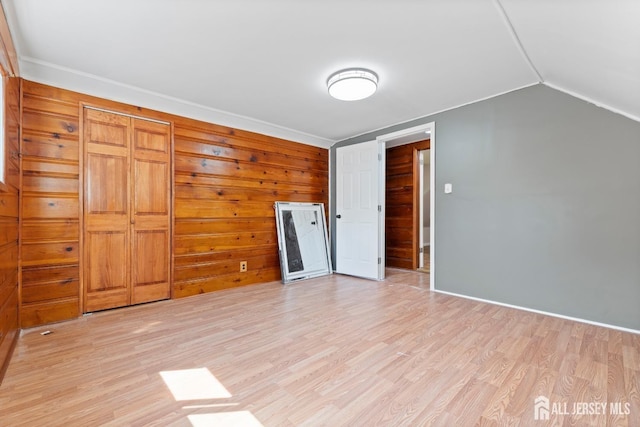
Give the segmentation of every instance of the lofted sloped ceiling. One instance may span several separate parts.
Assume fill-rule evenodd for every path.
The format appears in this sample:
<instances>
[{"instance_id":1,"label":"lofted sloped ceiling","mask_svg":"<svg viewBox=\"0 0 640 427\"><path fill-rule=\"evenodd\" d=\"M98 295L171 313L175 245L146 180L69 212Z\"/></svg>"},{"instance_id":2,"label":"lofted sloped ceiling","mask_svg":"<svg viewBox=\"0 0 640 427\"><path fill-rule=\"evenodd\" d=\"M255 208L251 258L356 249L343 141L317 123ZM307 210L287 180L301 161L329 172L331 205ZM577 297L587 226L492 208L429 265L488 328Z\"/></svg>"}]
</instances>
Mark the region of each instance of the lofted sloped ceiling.
<instances>
[{"instance_id":1,"label":"lofted sloped ceiling","mask_svg":"<svg viewBox=\"0 0 640 427\"><path fill-rule=\"evenodd\" d=\"M27 79L203 120L326 147L339 140L538 83L546 84L637 119L640 115L640 2L636 0L328 0L319 1L273 0L2 0L19 58L21 76ZM371 98L356 102L337 101L327 96L326 81L331 73L352 66L370 68L380 76L379 91Z\"/></svg>"}]
</instances>

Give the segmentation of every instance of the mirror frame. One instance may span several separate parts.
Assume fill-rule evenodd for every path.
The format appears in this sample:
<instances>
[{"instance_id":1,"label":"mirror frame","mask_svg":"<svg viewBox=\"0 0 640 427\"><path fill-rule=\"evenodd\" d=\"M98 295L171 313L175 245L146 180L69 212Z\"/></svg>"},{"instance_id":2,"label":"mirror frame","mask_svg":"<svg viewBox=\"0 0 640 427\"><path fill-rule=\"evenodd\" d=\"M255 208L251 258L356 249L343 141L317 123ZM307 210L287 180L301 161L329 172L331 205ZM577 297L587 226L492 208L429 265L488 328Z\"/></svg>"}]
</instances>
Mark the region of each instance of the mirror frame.
<instances>
[{"instance_id":1,"label":"mirror frame","mask_svg":"<svg viewBox=\"0 0 640 427\"><path fill-rule=\"evenodd\" d=\"M283 284L285 284L304 279L323 276L332 274L332 267L327 229L325 212L323 203L282 202L275 202L274 208L276 212L276 222L278 241L279 255L282 279ZM283 212L292 210L299 211L315 212L320 224L322 237L324 245L324 255L323 259L326 258L326 268L310 271L304 269L299 271L291 272L289 268L287 247L286 240L286 228L284 223Z\"/></svg>"}]
</instances>

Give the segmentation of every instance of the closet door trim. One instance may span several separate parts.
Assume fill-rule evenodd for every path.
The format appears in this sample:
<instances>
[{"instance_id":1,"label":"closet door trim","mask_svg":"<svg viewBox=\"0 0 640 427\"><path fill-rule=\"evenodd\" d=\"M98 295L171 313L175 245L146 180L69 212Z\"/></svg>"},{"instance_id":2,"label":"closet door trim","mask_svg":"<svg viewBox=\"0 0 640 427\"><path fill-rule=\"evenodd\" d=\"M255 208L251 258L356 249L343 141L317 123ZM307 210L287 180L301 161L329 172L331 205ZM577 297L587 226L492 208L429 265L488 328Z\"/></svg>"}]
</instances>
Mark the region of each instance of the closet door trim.
<instances>
[{"instance_id":1,"label":"closet door trim","mask_svg":"<svg viewBox=\"0 0 640 427\"><path fill-rule=\"evenodd\" d=\"M84 110L86 109L104 112L107 113L112 114L129 117L130 118L142 120L171 126L171 122L166 121L152 118L135 115L118 111L110 110L111 109L102 108L87 104L82 103L81 106L81 116L79 117L84 117Z\"/></svg>"}]
</instances>

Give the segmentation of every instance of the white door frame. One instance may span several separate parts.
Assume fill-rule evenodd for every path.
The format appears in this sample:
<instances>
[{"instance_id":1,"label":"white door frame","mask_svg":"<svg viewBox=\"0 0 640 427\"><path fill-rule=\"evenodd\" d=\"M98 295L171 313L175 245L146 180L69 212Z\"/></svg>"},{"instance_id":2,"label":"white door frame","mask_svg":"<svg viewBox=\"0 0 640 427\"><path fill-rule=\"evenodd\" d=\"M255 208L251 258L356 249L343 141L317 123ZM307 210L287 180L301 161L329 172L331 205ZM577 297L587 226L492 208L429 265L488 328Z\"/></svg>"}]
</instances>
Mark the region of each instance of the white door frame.
<instances>
[{"instance_id":1,"label":"white door frame","mask_svg":"<svg viewBox=\"0 0 640 427\"><path fill-rule=\"evenodd\" d=\"M419 220L419 246L418 268L424 268L424 236L424 168L424 150L418 150L419 174Z\"/></svg>"},{"instance_id":2,"label":"white door frame","mask_svg":"<svg viewBox=\"0 0 640 427\"><path fill-rule=\"evenodd\" d=\"M435 207L435 171L436 167L435 160L436 139L435 122L431 122L426 124L416 126L379 136L375 140L385 144L387 148L403 145L419 141L425 139L425 134L430 134L430 226L430 290L435 290L435 243L435 226L436 222ZM384 222L384 207L382 221Z\"/></svg>"}]
</instances>

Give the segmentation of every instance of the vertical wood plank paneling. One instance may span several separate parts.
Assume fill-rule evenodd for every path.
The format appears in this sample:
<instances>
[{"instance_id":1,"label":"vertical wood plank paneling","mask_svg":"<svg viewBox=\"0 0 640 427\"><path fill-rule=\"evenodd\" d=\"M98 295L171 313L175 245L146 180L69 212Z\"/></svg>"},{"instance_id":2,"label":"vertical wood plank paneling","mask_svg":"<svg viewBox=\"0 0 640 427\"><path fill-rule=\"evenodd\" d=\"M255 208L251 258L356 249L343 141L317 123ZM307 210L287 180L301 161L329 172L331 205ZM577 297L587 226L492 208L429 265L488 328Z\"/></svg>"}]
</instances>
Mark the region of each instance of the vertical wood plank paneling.
<instances>
[{"instance_id":1,"label":"vertical wood plank paneling","mask_svg":"<svg viewBox=\"0 0 640 427\"><path fill-rule=\"evenodd\" d=\"M175 165L174 297L182 297L210 291L280 279L280 275L273 205L275 201L328 202L328 150L184 119L175 122ZM248 272L240 274L239 267L241 261L247 261Z\"/></svg>"},{"instance_id":2,"label":"vertical wood plank paneling","mask_svg":"<svg viewBox=\"0 0 640 427\"><path fill-rule=\"evenodd\" d=\"M23 80L23 148L24 212L22 226L24 238L22 248L26 255L23 271L22 325L29 326L76 317L80 312L79 271L82 261L80 219L82 175L80 149L80 103L134 115L171 122L174 138L172 185L174 224L171 253L173 265L172 297L182 297L227 288L275 280L280 277L273 205L274 201L328 202L328 150L217 125L197 121L102 99ZM248 273L239 273L240 261L248 261ZM152 148L158 143L150 138L142 142Z\"/></svg>"},{"instance_id":3,"label":"vertical wood plank paneling","mask_svg":"<svg viewBox=\"0 0 640 427\"><path fill-rule=\"evenodd\" d=\"M417 179L415 165L418 150L430 149L430 140L426 140L387 149L386 154L386 261L387 267L414 269L418 268L417 259L417 206L416 197L418 189L414 186Z\"/></svg>"},{"instance_id":4,"label":"vertical wood plank paneling","mask_svg":"<svg viewBox=\"0 0 640 427\"><path fill-rule=\"evenodd\" d=\"M19 141L20 107L20 83L18 78L5 78L5 150L6 156L1 161L5 161L6 169L5 183L0 184L0 382L8 365L11 354L18 337L19 280L18 276L19 256L19 199L20 177Z\"/></svg>"}]
</instances>

